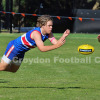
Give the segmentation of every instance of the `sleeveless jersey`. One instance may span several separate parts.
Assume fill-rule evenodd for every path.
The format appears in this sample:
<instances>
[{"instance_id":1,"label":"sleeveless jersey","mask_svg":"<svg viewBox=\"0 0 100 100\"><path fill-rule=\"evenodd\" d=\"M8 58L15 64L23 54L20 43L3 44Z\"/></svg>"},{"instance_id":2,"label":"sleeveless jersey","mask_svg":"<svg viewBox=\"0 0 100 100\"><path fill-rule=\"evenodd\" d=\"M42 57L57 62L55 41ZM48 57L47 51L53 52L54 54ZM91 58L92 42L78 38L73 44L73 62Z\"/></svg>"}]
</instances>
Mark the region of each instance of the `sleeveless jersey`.
<instances>
[{"instance_id":1,"label":"sleeveless jersey","mask_svg":"<svg viewBox=\"0 0 100 100\"><path fill-rule=\"evenodd\" d=\"M43 35L41 32L41 31L40 27L38 27L34 28L33 30L31 30L23 35L19 37L13 41L14 43L14 47L15 47L17 51L21 52L25 52L31 49L31 48L35 48L36 47L36 43L35 42L31 37L32 32L34 31L38 31L40 33L42 41L44 42L47 38L48 40L49 35L47 34L48 35Z\"/></svg>"}]
</instances>

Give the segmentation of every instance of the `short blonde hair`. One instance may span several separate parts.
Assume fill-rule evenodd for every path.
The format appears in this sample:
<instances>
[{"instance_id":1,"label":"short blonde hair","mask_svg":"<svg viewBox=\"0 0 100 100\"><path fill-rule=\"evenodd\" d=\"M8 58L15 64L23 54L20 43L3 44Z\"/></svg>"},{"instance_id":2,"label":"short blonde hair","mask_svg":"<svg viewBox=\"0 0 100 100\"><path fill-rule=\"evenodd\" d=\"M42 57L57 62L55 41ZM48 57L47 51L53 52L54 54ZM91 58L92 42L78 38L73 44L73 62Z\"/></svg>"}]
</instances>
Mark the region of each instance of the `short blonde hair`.
<instances>
[{"instance_id":1,"label":"short blonde hair","mask_svg":"<svg viewBox=\"0 0 100 100\"><path fill-rule=\"evenodd\" d=\"M52 21L54 20L50 17L52 16L47 15L43 15L39 17L38 16L36 27L42 27L42 26L47 24L48 21Z\"/></svg>"}]
</instances>

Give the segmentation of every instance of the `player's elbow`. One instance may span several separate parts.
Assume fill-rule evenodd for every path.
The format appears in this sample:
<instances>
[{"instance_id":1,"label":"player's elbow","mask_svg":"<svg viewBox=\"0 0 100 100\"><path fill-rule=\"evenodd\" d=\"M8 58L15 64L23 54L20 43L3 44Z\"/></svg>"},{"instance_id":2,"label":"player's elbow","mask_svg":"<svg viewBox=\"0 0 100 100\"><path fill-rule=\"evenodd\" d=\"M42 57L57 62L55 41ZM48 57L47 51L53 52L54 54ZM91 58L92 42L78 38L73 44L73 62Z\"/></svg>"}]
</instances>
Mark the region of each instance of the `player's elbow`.
<instances>
[{"instance_id":1,"label":"player's elbow","mask_svg":"<svg viewBox=\"0 0 100 100\"><path fill-rule=\"evenodd\" d=\"M38 49L42 52L46 52L44 50L40 49Z\"/></svg>"},{"instance_id":2,"label":"player's elbow","mask_svg":"<svg viewBox=\"0 0 100 100\"><path fill-rule=\"evenodd\" d=\"M42 52L46 52L46 50L42 50L44 49L40 50Z\"/></svg>"},{"instance_id":3,"label":"player's elbow","mask_svg":"<svg viewBox=\"0 0 100 100\"><path fill-rule=\"evenodd\" d=\"M41 52L45 52L47 51L43 48L38 48Z\"/></svg>"}]
</instances>

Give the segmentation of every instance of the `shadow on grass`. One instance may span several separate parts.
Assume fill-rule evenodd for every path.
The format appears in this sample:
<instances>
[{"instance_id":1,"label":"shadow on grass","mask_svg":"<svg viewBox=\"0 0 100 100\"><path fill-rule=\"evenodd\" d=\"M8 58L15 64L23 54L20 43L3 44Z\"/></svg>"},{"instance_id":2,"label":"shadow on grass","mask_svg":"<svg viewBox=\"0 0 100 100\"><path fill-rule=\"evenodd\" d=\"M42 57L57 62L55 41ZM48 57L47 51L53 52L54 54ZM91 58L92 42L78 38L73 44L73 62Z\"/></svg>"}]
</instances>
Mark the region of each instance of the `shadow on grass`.
<instances>
[{"instance_id":1,"label":"shadow on grass","mask_svg":"<svg viewBox=\"0 0 100 100\"><path fill-rule=\"evenodd\" d=\"M8 86L10 87L6 86L0 86L0 88L49 88L62 89L66 89L70 88L77 89L83 89L80 87L22 87L14 86L12 87ZM0 79L0 83L9 83L9 81L6 81L2 79Z\"/></svg>"},{"instance_id":2,"label":"shadow on grass","mask_svg":"<svg viewBox=\"0 0 100 100\"><path fill-rule=\"evenodd\" d=\"M17 88L48 88L49 90L49 88L62 89L70 89L68 88L77 89L84 89L86 88L78 87L10 87L4 86L0 86L0 88L14 88L12 89Z\"/></svg>"},{"instance_id":3,"label":"shadow on grass","mask_svg":"<svg viewBox=\"0 0 100 100\"><path fill-rule=\"evenodd\" d=\"M2 79L0 79L0 83L8 83L10 81L6 81Z\"/></svg>"},{"instance_id":4,"label":"shadow on grass","mask_svg":"<svg viewBox=\"0 0 100 100\"><path fill-rule=\"evenodd\" d=\"M0 86L0 88L10 88L14 89L21 88L28 88L26 89L31 88L36 88L43 89L41 88L46 89L44 88L48 89L46 88L50 89L49 88L53 89L51 88L60 89L85 89L87 88L79 87L33 87L35 86L31 87L33 86L28 87L24 87L16 86ZM0 83L9 83L9 81L6 81L2 79L0 79Z\"/></svg>"}]
</instances>

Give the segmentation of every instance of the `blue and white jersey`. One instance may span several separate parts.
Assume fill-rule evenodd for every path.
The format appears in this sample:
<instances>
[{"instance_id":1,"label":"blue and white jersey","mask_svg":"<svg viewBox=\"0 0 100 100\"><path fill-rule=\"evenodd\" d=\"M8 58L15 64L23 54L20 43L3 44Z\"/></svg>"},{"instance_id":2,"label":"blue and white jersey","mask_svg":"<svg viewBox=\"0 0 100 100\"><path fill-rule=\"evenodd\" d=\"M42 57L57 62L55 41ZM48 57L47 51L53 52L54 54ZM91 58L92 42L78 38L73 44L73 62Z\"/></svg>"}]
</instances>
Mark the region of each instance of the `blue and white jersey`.
<instances>
[{"instance_id":1,"label":"blue and white jersey","mask_svg":"<svg viewBox=\"0 0 100 100\"><path fill-rule=\"evenodd\" d=\"M8 45L7 46L4 56L2 58L6 63L10 64L11 62L14 58L15 57L17 57L17 60L21 59L19 58L23 59L24 57L25 52L31 49L31 48L35 48L36 47L36 43L35 42L31 37L32 32L34 31L38 31L40 33L42 41L44 42L47 38L48 40L49 35L47 34L48 35L43 35L41 32L41 31L40 27L36 27L35 29L31 30L25 34L21 36L14 40L10 41ZM21 63L16 64L18 63L15 64L20 65Z\"/></svg>"},{"instance_id":2,"label":"blue and white jersey","mask_svg":"<svg viewBox=\"0 0 100 100\"><path fill-rule=\"evenodd\" d=\"M40 33L42 41L44 42L47 38L48 40L49 35L47 34L48 35L43 35L41 32L41 31L40 27L38 27L34 28L33 30L31 30L23 35L14 40L14 46L16 49L17 50L23 52L25 52L31 49L31 48L35 48L36 47L36 43L35 42L31 37L32 32L34 31L38 31Z\"/></svg>"}]
</instances>

